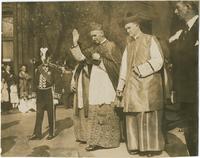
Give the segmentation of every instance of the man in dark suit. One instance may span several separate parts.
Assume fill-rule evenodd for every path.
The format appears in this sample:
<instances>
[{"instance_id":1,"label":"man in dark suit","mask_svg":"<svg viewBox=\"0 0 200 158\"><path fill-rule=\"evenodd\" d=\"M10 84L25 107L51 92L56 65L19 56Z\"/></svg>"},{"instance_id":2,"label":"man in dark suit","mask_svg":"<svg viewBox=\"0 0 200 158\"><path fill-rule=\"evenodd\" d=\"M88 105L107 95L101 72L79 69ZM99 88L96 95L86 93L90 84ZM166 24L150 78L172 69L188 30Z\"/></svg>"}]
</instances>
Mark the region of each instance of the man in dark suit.
<instances>
[{"instance_id":1,"label":"man in dark suit","mask_svg":"<svg viewBox=\"0 0 200 158\"><path fill-rule=\"evenodd\" d=\"M175 35L170 38L171 47L173 52L172 56L173 70L173 84L177 102L180 106L180 110L182 115L185 120L186 125L184 129L184 132L189 153L192 157L198 154L198 47L199 43L198 38L198 10L196 2L181 1L176 3L175 13L179 18L180 20L184 21L184 25L182 29L178 31Z\"/></svg>"},{"instance_id":2,"label":"man in dark suit","mask_svg":"<svg viewBox=\"0 0 200 158\"><path fill-rule=\"evenodd\" d=\"M54 137L55 125L55 108L53 102L53 87L55 79L54 74L54 69L51 67L49 65L47 61L47 54L48 48L41 48L40 50L41 64L36 68L36 72L35 79L36 83L35 85L37 86L36 95L37 100L36 103L36 119L35 126L33 134L30 138L30 140L38 140L42 138L42 124L44 115L44 111L47 110L49 126L49 134L47 138L49 140L50 140Z\"/></svg>"}]
</instances>

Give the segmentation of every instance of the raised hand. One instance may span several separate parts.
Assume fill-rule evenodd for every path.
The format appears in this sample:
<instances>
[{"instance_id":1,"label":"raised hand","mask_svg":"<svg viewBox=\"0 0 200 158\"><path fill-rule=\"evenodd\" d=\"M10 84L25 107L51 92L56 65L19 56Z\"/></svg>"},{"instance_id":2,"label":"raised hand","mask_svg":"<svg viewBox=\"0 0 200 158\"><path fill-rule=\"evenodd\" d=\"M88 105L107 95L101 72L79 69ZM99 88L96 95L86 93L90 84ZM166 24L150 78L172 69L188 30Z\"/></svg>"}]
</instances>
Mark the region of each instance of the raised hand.
<instances>
[{"instance_id":1,"label":"raised hand","mask_svg":"<svg viewBox=\"0 0 200 158\"><path fill-rule=\"evenodd\" d=\"M73 39L73 44L76 45L78 44L79 36L79 34L77 29L73 29L72 33Z\"/></svg>"}]
</instances>

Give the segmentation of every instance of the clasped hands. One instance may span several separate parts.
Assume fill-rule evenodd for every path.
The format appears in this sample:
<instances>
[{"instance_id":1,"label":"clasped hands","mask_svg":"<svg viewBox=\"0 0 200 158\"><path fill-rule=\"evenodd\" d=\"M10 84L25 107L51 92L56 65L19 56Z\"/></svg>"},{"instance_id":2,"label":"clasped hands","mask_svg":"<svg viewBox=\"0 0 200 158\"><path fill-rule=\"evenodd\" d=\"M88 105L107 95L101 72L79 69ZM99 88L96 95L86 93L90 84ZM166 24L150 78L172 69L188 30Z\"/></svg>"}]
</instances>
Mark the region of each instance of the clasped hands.
<instances>
[{"instance_id":1,"label":"clasped hands","mask_svg":"<svg viewBox=\"0 0 200 158\"><path fill-rule=\"evenodd\" d=\"M99 65L101 61L101 57L100 54L95 52L95 53L92 54L92 58L95 65Z\"/></svg>"}]
</instances>

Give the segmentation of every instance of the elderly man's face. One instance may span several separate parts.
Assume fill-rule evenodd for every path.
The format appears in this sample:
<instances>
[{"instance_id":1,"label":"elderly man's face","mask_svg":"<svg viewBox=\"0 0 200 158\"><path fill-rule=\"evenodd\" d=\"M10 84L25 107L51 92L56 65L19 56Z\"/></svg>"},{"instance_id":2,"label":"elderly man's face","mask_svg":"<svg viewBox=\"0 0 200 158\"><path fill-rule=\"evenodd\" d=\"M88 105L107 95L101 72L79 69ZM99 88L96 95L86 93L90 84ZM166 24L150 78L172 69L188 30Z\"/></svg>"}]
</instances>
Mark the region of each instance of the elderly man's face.
<instances>
[{"instance_id":1,"label":"elderly man's face","mask_svg":"<svg viewBox=\"0 0 200 158\"><path fill-rule=\"evenodd\" d=\"M189 9L187 5L182 2L178 2L176 3L176 7L175 11L174 11L177 16L179 16L180 19L184 20L186 17L188 13Z\"/></svg>"},{"instance_id":2,"label":"elderly man's face","mask_svg":"<svg viewBox=\"0 0 200 158\"><path fill-rule=\"evenodd\" d=\"M91 37L94 42L98 44L101 43L102 39L103 39L104 35L103 31L99 30L94 30L90 32Z\"/></svg>"},{"instance_id":3,"label":"elderly man's face","mask_svg":"<svg viewBox=\"0 0 200 158\"><path fill-rule=\"evenodd\" d=\"M125 28L127 32L129 35L129 36L134 37L136 34L137 36L137 34L139 30L139 24L138 23L130 22L132 23L127 23L125 26Z\"/></svg>"}]
</instances>

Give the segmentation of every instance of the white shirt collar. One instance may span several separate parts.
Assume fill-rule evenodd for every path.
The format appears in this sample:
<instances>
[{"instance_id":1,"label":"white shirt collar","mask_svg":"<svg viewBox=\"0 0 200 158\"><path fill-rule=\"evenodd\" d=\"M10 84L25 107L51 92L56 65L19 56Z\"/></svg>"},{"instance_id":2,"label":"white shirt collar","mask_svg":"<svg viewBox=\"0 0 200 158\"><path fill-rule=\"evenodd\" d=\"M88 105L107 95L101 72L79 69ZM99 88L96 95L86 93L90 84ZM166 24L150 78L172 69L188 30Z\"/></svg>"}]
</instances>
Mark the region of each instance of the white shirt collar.
<instances>
[{"instance_id":1,"label":"white shirt collar","mask_svg":"<svg viewBox=\"0 0 200 158\"><path fill-rule=\"evenodd\" d=\"M195 16L188 21L187 20L187 24L189 28L189 30L190 30L198 18L200 16L196 15Z\"/></svg>"}]
</instances>

